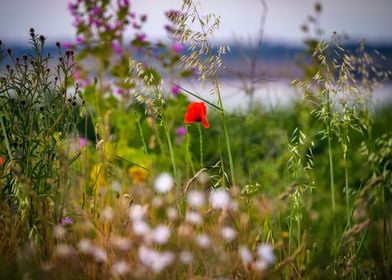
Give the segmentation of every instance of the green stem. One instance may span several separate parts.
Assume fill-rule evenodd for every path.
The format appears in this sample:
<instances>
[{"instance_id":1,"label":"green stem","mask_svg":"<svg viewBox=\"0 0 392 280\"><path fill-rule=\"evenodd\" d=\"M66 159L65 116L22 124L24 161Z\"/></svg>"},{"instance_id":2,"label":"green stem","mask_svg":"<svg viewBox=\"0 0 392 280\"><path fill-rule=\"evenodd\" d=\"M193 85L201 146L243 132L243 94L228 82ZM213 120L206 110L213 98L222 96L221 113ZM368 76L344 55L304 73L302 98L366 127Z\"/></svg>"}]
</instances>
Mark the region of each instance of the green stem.
<instances>
[{"instance_id":1,"label":"green stem","mask_svg":"<svg viewBox=\"0 0 392 280\"><path fill-rule=\"evenodd\" d=\"M143 150L146 155L148 155L148 151L144 136L140 122L139 118L138 117L136 112L135 111L135 116L137 123L138 128L142 142L143 146Z\"/></svg>"},{"instance_id":2,"label":"green stem","mask_svg":"<svg viewBox=\"0 0 392 280\"><path fill-rule=\"evenodd\" d=\"M332 144L332 140L330 122L331 115L330 110L330 99L329 92L327 92L327 96L328 116L329 117L326 124L327 126L328 147L329 160L330 174L330 185L331 193L332 207L332 211L334 214L336 208L335 205L335 196L334 177L334 168L333 163Z\"/></svg>"},{"instance_id":3,"label":"green stem","mask_svg":"<svg viewBox=\"0 0 392 280\"><path fill-rule=\"evenodd\" d=\"M187 173L190 173L189 172L189 168L191 168L191 169L192 174L196 173L193 165L191 152L190 147L191 138L190 131L190 126L188 125L186 125L186 155L187 169ZM186 175L189 177L190 177L189 174Z\"/></svg>"},{"instance_id":4,"label":"green stem","mask_svg":"<svg viewBox=\"0 0 392 280\"><path fill-rule=\"evenodd\" d=\"M218 103L221 109L221 113L223 126L225 139L226 145L229 161L230 170L231 180L232 185L236 185L235 184L234 165L233 162L231 150L230 140L227 125L225 114L223 107L223 105L220 91L218 82L216 79L214 83L218 98Z\"/></svg>"},{"instance_id":5,"label":"green stem","mask_svg":"<svg viewBox=\"0 0 392 280\"><path fill-rule=\"evenodd\" d=\"M3 116L0 117L1 122L1 126L3 131L4 137L4 139L6 147L10 161L14 160L13 159L12 154L10 147L10 146L6 132L3 120Z\"/></svg>"},{"instance_id":6,"label":"green stem","mask_svg":"<svg viewBox=\"0 0 392 280\"><path fill-rule=\"evenodd\" d=\"M177 175L177 171L175 161L174 152L171 139L170 132L167 126L166 120L162 123L164 123L164 127L165 133L167 139L169 150L171 160L173 171L174 176L176 181L176 183L178 178Z\"/></svg>"},{"instance_id":7,"label":"green stem","mask_svg":"<svg viewBox=\"0 0 392 280\"><path fill-rule=\"evenodd\" d=\"M201 125L199 122L197 126L198 128L199 136L200 152L200 163L202 169L204 165L203 160L203 141Z\"/></svg>"},{"instance_id":8,"label":"green stem","mask_svg":"<svg viewBox=\"0 0 392 280\"><path fill-rule=\"evenodd\" d=\"M346 204L346 208L347 222L349 228L351 225L351 217L349 201L349 191L348 187L349 187L348 175L347 156L347 146L344 146L345 151L344 152L344 160L345 184L345 190Z\"/></svg>"}]
</instances>

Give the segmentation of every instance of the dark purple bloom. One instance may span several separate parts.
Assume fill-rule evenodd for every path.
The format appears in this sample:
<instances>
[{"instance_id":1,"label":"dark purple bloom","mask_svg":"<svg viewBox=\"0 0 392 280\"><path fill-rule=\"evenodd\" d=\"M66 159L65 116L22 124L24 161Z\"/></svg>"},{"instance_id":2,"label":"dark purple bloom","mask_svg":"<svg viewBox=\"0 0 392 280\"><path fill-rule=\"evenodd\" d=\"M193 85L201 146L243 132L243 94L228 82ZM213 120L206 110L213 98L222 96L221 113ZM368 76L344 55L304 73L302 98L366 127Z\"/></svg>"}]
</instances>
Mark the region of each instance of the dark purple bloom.
<instances>
[{"instance_id":1,"label":"dark purple bloom","mask_svg":"<svg viewBox=\"0 0 392 280\"><path fill-rule=\"evenodd\" d=\"M114 40L113 42L112 40L111 47L114 52L115 53L119 55L122 53L122 48L119 43L118 41Z\"/></svg>"},{"instance_id":2,"label":"dark purple bloom","mask_svg":"<svg viewBox=\"0 0 392 280\"><path fill-rule=\"evenodd\" d=\"M141 34L137 34L136 37L136 39L140 41L141 42L145 42L147 41L147 37L146 34L142 33Z\"/></svg>"},{"instance_id":3,"label":"dark purple bloom","mask_svg":"<svg viewBox=\"0 0 392 280\"><path fill-rule=\"evenodd\" d=\"M171 93L175 95L178 95L181 91L180 87L177 85L173 85L171 88Z\"/></svg>"}]
</instances>

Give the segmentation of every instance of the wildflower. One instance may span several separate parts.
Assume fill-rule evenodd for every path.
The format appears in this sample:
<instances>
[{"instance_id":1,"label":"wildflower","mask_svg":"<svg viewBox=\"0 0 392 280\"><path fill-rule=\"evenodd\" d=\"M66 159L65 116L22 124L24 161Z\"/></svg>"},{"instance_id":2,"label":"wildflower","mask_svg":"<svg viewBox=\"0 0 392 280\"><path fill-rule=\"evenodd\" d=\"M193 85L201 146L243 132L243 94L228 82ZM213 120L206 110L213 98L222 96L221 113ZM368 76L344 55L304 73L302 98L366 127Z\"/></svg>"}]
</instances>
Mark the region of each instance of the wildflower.
<instances>
[{"instance_id":1,"label":"wildflower","mask_svg":"<svg viewBox=\"0 0 392 280\"><path fill-rule=\"evenodd\" d=\"M203 191L193 190L187 194L187 201L190 206L194 207L199 208L203 206L205 202L205 197Z\"/></svg>"},{"instance_id":2,"label":"wildflower","mask_svg":"<svg viewBox=\"0 0 392 280\"><path fill-rule=\"evenodd\" d=\"M81 253L88 254L92 253L93 252L94 246L90 240L88 239L81 239L78 244L78 247Z\"/></svg>"},{"instance_id":3,"label":"wildflower","mask_svg":"<svg viewBox=\"0 0 392 280\"><path fill-rule=\"evenodd\" d=\"M149 225L144 221L142 220L137 220L133 222L133 226L132 229L135 235L142 236L149 234L151 230Z\"/></svg>"},{"instance_id":4,"label":"wildflower","mask_svg":"<svg viewBox=\"0 0 392 280\"><path fill-rule=\"evenodd\" d=\"M135 166L131 166L128 170L128 173L129 175L132 179L133 184L139 184L145 182L147 179L148 175L146 170L138 166L134 165Z\"/></svg>"},{"instance_id":5,"label":"wildflower","mask_svg":"<svg viewBox=\"0 0 392 280\"><path fill-rule=\"evenodd\" d=\"M229 242L235 239L237 235L237 233L233 228L226 226L222 228L221 232L222 238Z\"/></svg>"},{"instance_id":6,"label":"wildflower","mask_svg":"<svg viewBox=\"0 0 392 280\"><path fill-rule=\"evenodd\" d=\"M98 247L94 247L93 251L92 253L94 257L96 262L99 263L103 263L107 261L107 256L106 252L102 249Z\"/></svg>"},{"instance_id":7,"label":"wildflower","mask_svg":"<svg viewBox=\"0 0 392 280\"><path fill-rule=\"evenodd\" d=\"M184 122L188 124L197 122L201 122L204 128L209 128L209 123L206 114L206 107L204 103L205 102L193 102L189 104L185 117Z\"/></svg>"},{"instance_id":8,"label":"wildflower","mask_svg":"<svg viewBox=\"0 0 392 280\"><path fill-rule=\"evenodd\" d=\"M130 249L131 247L131 241L129 239L122 237L113 237L111 240L111 242L115 248L120 249L118 250L126 251Z\"/></svg>"},{"instance_id":9,"label":"wildflower","mask_svg":"<svg viewBox=\"0 0 392 280\"><path fill-rule=\"evenodd\" d=\"M66 229L61 225L56 225L54 229L54 234L57 239L61 239L65 236L66 232Z\"/></svg>"},{"instance_id":10,"label":"wildflower","mask_svg":"<svg viewBox=\"0 0 392 280\"><path fill-rule=\"evenodd\" d=\"M241 259L243 263L244 264L246 265L251 263L253 258L251 253L249 249L247 247L243 246L242 245L239 249L239 254Z\"/></svg>"},{"instance_id":11,"label":"wildflower","mask_svg":"<svg viewBox=\"0 0 392 280\"><path fill-rule=\"evenodd\" d=\"M85 41L84 37L80 36L77 36L75 40L77 44L83 44Z\"/></svg>"},{"instance_id":12,"label":"wildflower","mask_svg":"<svg viewBox=\"0 0 392 280\"><path fill-rule=\"evenodd\" d=\"M210 195L209 199L211 204L213 208L218 209L228 209L231 203L231 199L229 194L226 190L222 189L216 189L218 190L212 190L210 193Z\"/></svg>"},{"instance_id":13,"label":"wildflower","mask_svg":"<svg viewBox=\"0 0 392 280\"><path fill-rule=\"evenodd\" d=\"M209 247L211 243L211 241L208 235L206 234L201 234L196 237L196 241L197 243L200 247L205 249Z\"/></svg>"},{"instance_id":14,"label":"wildflower","mask_svg":"<svg viewBox=\"0 0 392 280\"><path fill-rule=\"evenodd\" d=\"M142 33L141 34L137 34L136 36L136 40L142 42L140 43L144 43L147 42L147 38L146 34Z\"/></svg>"},{"instance_id":15,"label":"wildflower","mask_svg":"<svg viewBox=\"0 0 392 280\"><path fill-rule=\"evenodd\" d=\"M172 188L174 184L174 182L172 176L168 173L161 173L156 179L154 183L155 190L160 193L165 193L169 192Z\"/></svg>"},{"instance_id":16,"label":"wildflower","mask_svg":"<svg viewBox=\"0 0 392 280\"><path fill-rule=\"evenodd\" d=\"M63 226L72 225L73 223L73 219L70 217L65 217L61 219L60 224Z\"/></svg>"},{"instance_id":17,"label":"wildflower","mask_svg":"<svg viewBox=\"0 0 392 280\"><path fill-rule=\"evenodd\" d=\"M82 148L87 146L87 139L84 137L80 137L79 140L79 146Z\"/></svg>"},{"instance_id":18,"label":"wildflower","mask_svg":"<svg viewBox=\"0 0 392 280\"><path fill-rule=\"evenodd\" d=\"M181 91L180 87L177 85L173 85L171 88L171 93L174 95L178 95Z\"/></svg>"},{"instance_id":19,"label":"wildflower","mask_svg":"<svg viewBox=\"0 0 392 280\"><path fill-rule=\"evenodd\" d=\"M122 276L127 274L130 272L130 268L128 263L127 262L122 260L122 261L117 262L112 265L111 269L111 273L115 276Z\"/></svg>"},{"instance_id":20,"label":"wildflower","mask_svg":"<svg viewBox=\"0 0 392 280\"><path fill-rule=\"evenodd\" d=\"M171 207L167 209L167 214L168 218L172 221L176 220L178 218L178 214L177 210L173 207Z\"/></svg>"},{"instance_id":21,"label":"wildflower","mask_svg":"<svg viewBox=\"0 0 392 280\"><path fill-rule=\"evenodd\" d=\"M139 248L138 252L138 256L140 260L143 265L150 268L155 272L160 272L166 267L172 263L174 259L174 254L170 252L159 252L151 249L143 245Z\"/></svg>"},{"instance_id":22,"label":"wildflower","mask_svg":"<svg viewBox=\"0 0 392 280\"><path fill-rule=\"evenodd\" d=\"M276 259L276 258L273 252L273 247L269 244L262 244L258 246L257 251L257 257L258 257L254 265L255 265L255 269L261 271L265 270L270 265L274 264Z\"/></svg>"},{"instance_id":23,"label":"wildflower","mask_svg":"<svg viewBox=\"0 0 392 280\"><path fill-rule=\"evenodd\" d=\"M187 251L182 251L180 254L180 261L184 264L191 264L193 261L193 256L191 252Z\"/></svg>"},{"instance_id":24,"label":"wildflower","mask_svg":"<svg viewBox=\"0 0 392 280\"><path fill-rule=\"evenodd\" d=\"M122 52L122 48L119 43L118 41L114 40L111 43L111 47L114 53L118 55L120 55Z\"/></svg>"},{"instance_id":25,"label":"wildflower","mask_svg":"<svg viewBox=\"0 0 392 280\"><path fill-rule=\"evenodd\" d=\"M158 225L152 232L152 236L151 236L153 241L159 244L164 244L169 240L170 236L170 232L169 228L165 225Z\"/></svg>"},{"instance_id":26,"label":"wildflower","mask_svg":"<svg viewBox=\"0 0 392 280\"><path fill-rule=\"evenodd\" d=\"M5 163L5 159L6 161L5 157L1 156L0 157L0 166L3 166Z\"/></svg>"},{"instance_id":27,"label":"wildflower","mask_svg":"<svg viewBox=\"0 0 392 280\"><path fill-rule=\"evenodd\" d=\"M58 244L55 249L55 254L60 257L66 257L74 253L74 252L73 248L65 244Z\"/></svg>"},{"instance_id":28,"label":"wildflower","mask_svg":"<svg viewBox=\"0 0 392 280\"><path fill-rule=\"evenodd\" d=\"M182 126L181 126L177 128L176 132L179 137L182 137L186 135L186 128Z\"/></svg>"},{"instance_id":29,"label":"wildflower","mask_svg":"<svg viewBox=\"0 0 392 280\"><path fill-rule=\"evenodd\" d=\"M171 47L172 51L177 54L180 54L183 49L183 45L181 43L178 42L174 43Z\"/></svg>"},{"instance_id":30,"label":"wildflower","mask_svg":"<svg viewBox=\"0 0 392 280\"><path fill-rule=\"evenodd\" d=\"M203 221L202 217L198 212L194 211L187 211L185 218L185 221L192 224L196 225L200 225Z\"/></svg>"},{"instance_id":31,"label":"wildflower","mask_svg":"<svg viewBox=\"0 0 392 280\"><path fill-rule=\"evenodd\" d=\"M145 215L147 211L147 207L139 204L132 204L129 210L129 218L133 221L143 220L144 216Z\"/></svg>"},{"instance_id":32,"label":"wildflower","mask_svg":"<svg viewBox=\"0 0 392 280\"><path fill-rule=\"evenodd\" d=\"M114 214L113 209L109 206L108 206L104 208L102 212L102 218L107 222L111 221L113 218Z\"/></svg>"}]
</instances>

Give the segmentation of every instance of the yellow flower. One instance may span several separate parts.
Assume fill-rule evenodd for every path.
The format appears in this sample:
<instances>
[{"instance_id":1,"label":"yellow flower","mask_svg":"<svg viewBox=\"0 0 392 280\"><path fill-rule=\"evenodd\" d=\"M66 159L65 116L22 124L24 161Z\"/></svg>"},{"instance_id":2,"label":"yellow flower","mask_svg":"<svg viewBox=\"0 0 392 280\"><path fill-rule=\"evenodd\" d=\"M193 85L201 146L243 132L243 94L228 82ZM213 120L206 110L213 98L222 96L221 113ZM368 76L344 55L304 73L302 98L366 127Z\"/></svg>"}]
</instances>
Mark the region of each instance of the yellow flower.
<instances>
[{"instance_id":1,"label":"yellow flower","mask_svg":"<svg viewBox=\"0 0 392 280\"><path fill-rule=\"evenodd\" d=\"M136 184L144 182L147 180L148 175L146 170L138 166L134 166L136 165L132 166L128 169L128 173L129 175L132 179L133 184Z\"/></svg>"}]
</instances>

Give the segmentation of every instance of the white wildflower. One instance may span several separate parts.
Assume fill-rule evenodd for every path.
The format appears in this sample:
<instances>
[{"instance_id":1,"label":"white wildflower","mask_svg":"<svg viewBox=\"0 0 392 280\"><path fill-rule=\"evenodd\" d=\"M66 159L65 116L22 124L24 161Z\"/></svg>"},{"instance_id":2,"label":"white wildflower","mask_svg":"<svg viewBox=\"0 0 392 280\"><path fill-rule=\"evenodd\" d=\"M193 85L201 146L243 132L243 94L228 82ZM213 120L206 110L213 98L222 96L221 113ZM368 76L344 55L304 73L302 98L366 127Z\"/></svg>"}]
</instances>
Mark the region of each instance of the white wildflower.
<instances>
[{"instance_id":1,"label":"white wildflower","mask_svg":"<svg viewBox=\"0 0 392 280\"><path fill-rule=\"evenodd\" d=\"M169 207L166 212L167 212L167 214L168 218L172 221L176 220L178 218L178 214L177 210L173 207Z\"/></svg>"},{"instance_id":2,"label":"white wildflower","mask_svg":"<svg viewBox=\"0 0 392 280\"><path fill-rule=\"evenodd\" d=\"M152 231L151 236L152 240L157 243L162 245L163 244L164 244L169 240L170 236L170 232L169 228L165 225L159 225Z\"/></svg>"},{"instance_id":3,"label":"white wildflower","mask_svg":"<svg viewBox=\"0 0 392 280\"><path fill-rule=\"evenodd\" d=\"M122 276L127 274L130 272L130 268L129 264L125 261L122 260L122 261L117 262L112 265L111 269L111 273L115 276Z\"/></svg>"},{"instance_id":4,"label":"white wildflower","mask_svg":"<svg viewBox=\"0 0 392 280\"><path fill-rule=\"evenodd\" d=\"M196 241L197 243L200 247L205 249L209 247L211 243L211 241L208 235L206 234L201 234L196 237Z\"/></svg>"},{"instance_id":5,"label":"white wildflower","mask_svg":"<svg viewBox=\"0 0 392 280\"><path fill-rule=\"evenodd\" d=\"M111 242L115 248L120 249L118 250L126 251L130 249L131 247L131 241L128 239L124 237L113 237L111 240Z\"/></svg>"},{"instance_id":6,"label":"white wildflower","mask_svg":"<svg viewBox=\"0 0 392 280\"><path fill-rule=\"evenodd\" d=\"M94 249L94 245L92 243L89 239L81 239L78 244L78 247L81 253L88 254L92 253Z\"/></svg>"},{"instance_id":7,"label":"white wildflower","mask_svg":"<svg viewBox=\"0 0 392 280\"><path fill-rule=\"evenodd\" d=\"M249 249L247 247L243 246L241 246L238 251L241 259L244 264L246 264L246 265L251 263L253 258L251 253Z\"/></svg>"},{"instance_id":8,"label":"white wildflower","mask_svg":"<svg viewBox=\"0 0 392 280\"><path fill-rule=\"evenodd\" d=\"M232 228L233 227L226 226L222 228L221 233L222 237L227 241L229 242L235 239L237 235L237 231Z\"/></svg>"},{"instance_id":9,"label":"white wildflower","mask_svg":"<svg viewBox=\"0 0 392 280\"><path fill-rule=\"evenodd\" d=\"M122 191L122 186L120 182L118 181L113 181L111 185L111 189L119 193L123 192Z\"/></svg>"},{"instance_id":10,"label":"white wildflower","mask_svg":"<svg viewBox=\"0 0 392 280\"><path fill-rule=\"evenodd\" d=\"M213 208L218 209L225 209L229 208L231 203L231 199L230 195L226 190L222 189L218 189L216 190L212 190L210 193L210 197L209 195L210 202Z\"/></svg>"},{"instance_id":11,"label":"white wildflower","mask_svg":"<svg viewBox=\"0 0 392 280\"><path fill-rule=\"evenodd\" d=\"M64 244L58 244L55 249L55 254L60 257L66 257L74 253L74 252L73 248L68 245Z\"/></svg>"},{"instance_id":12,"label":"white wildflower","mask_svg":"<svg viewBox=\"0 0 392 280\"><path fill-rule=\"evenodd\" d=\"M151 230L150 227L145 221L141 220L136 220L133 222L133 226L132 229L135 235L141 236L149 234Z\"/></svg>"},{"instance_id":13,"label":"white wildflower","mask_svg":"<svg viewBox=\"0 0 392 280\"><path fill-rule=\"evenodd\" d=\"M133 206L132 204L129 210L129 218L133 221L140 220L144 219L144 217L147 211L147 205L143 206L139 204L134 204Z\"/></svg>"},{"instance_id":14,"label":"white wildflower","mask_svg":"<svg viewBox=\"0 0 392 280\"><path fill-rule=\"evenodd\" d=\"M200 225L203 221L203 219L199 212L193 211L187 211L185 217L185 221L192 224L196 225Z\"/></svg>"},{"instance_id":15,"label":"white wildflower","mask_svg":"<svg viewBox=\"0 0 392 280\"><path fill-rule=\"evenodd\" d=\"M154 183L155 190L159 193L164 193L169 192L172 188L174 184L174 181L172 177L169 173L161 173L156 179Z\"/></svg>"},{"instance_id":16,"label":"white wildflower","mask_svg":"<svg viewBox=\"0 0 392 280\"><path fill-rule=\"evenodd\" d=\"M257 249L257 256L262 260L268 265L274 264L276 259L275 255L274 254L272 245L268 244L260 244Z\"/></svg>"},{"instance_id":17,"label":"white wildflower","mask_svg":"<svg viewBox=\"0 0 392 280\"><path fill-rule=\"evenodd\" d=\"M187 251L182 251L180 254L180 261L184 264L191 264L193 261L193 256L191 252Z\"/></svg>"},{"instance_id":18,"label":"white wildflower","mask_svg":"<svg viewBox=\"0 0 392 280\"><path fill-rule=\"evenodd\" d=\"M109 206L108 206L104 208L102 212L102 217L106 222L110 222L113 219L114 215L113 209Z\"/></svg>"},{"instance_id":19,"label":"white wildflower","mask_svg":"<svg viewBox=\"0 0 392 280\"><path fill-rule=\"evenodd\" d=\"M148 267L154 271L155 272L159 272L172 263L174 259L174 254L171 252L159 252L151 249L143 245L139 248L138 252L138 256L141 262L144 266Z\"/></svg>"},{"instance_id":20,"label":"white wildflower","mask_svg":"<svg viewBox=\"0 0 392 280\"><path fill-rule=\"evenodd\" d=\"M107 261L107 256L106 252L102 249L98 247L95 247L93 250L93 255L95 259L96 262L99 263L103 263Z\"/></svg>"},{"instance_id":21,"label":"white wildflower","mask_svg":"<svg viewBox=\"0 0 392 280\"><path fill-rule=\"evenodd\" d=\"M205 197L203 191L193 190L187 194L187 201L190 206L194 207L199 208L203 206L205 202Z\"/></svg>"},{"instance_id":22,"label":"white wildflower","mask_svg":"<svg viewBox=\"0 0 392 280\"><path fill-rule=\"evenodd\" d=\"M61 239L64 238L64 237L66 233L66 229L61 225L56 225L54 229L54 234L57 239Z\"/></svg>"}]
</instances>

